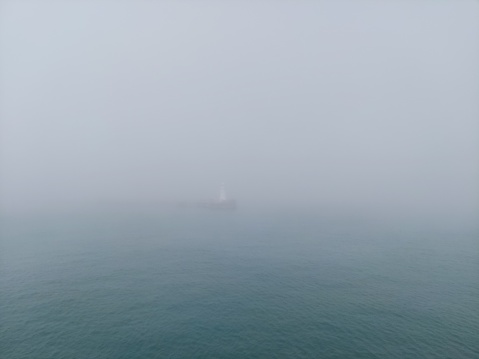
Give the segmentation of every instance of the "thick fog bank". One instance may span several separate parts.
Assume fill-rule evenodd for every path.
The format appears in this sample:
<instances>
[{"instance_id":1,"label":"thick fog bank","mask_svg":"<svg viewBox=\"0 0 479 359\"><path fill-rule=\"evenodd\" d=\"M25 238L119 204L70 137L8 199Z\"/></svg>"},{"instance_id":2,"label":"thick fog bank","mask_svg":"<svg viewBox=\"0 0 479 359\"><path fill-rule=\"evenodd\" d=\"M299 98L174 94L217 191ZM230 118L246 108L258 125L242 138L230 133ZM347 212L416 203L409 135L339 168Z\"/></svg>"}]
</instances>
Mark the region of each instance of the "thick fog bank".
<instances>
[{"instance_id":1,"label":"thick fog bank","mask_svg":"<svg viewBox=\"0 0 479 359\"><path fill-rule=\"evenodd\" d=\"M441 223L478 223L479 203L479 5L478 1L435 1L285 2L259 1L255 3L98 1L94 2L20 1L6 0L0 6L0 209L5 213L61 211L108 206L189 206L199 201L215 199L221 183L225 184L228 197L238 200L238 212L257 208L299 211L306 208L318 208L325 213L349 213L377 218L404 218Z\"/></svg>"}]
</instances>

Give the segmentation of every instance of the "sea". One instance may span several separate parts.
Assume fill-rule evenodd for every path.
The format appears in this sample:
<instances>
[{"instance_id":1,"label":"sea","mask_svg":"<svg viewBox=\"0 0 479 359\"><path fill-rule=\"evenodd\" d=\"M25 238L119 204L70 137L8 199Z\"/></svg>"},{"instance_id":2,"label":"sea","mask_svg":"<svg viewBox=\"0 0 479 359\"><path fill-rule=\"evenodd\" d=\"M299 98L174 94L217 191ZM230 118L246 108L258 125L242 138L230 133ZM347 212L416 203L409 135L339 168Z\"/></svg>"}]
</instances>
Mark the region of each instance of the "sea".
<instances>
[{"instance_id":1,"label":"sea","mask_svg":"<svg viewBox=\"0 0 479 359\"><path fill-rule=\"evenodd\" d=\"M213 211L187 208L161 209L136 209L76 211L54 213L4 215L0 221L0 359L33 359L238 358L455 358L479 358L479 234L477 229L395 221L311 211L262 210Z\"/></svg>"}]
</instances>

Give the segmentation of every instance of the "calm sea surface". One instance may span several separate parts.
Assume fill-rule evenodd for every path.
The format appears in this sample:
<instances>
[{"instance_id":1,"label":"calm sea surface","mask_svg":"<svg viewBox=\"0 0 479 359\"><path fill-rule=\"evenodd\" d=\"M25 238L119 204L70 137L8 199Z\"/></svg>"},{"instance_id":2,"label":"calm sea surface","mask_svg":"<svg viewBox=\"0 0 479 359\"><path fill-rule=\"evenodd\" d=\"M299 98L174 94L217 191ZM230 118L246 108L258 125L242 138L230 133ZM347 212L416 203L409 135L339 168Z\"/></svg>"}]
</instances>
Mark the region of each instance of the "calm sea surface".
<instances>
[{"instance_id":1,"label":"calm sea surface","mask_svg":"<svg viewBox=\"0 0 479 359\"><path fill-rule=\"evenodd\" d=\"M0 359L41 358L126 358L479 358L479 273L478 234L471 231L440 230L325 217L314 213L286 213L212 212L187 209L175 211L149 211L31 216L5 218L0 221Z\"/></svg>"}]
</instances>

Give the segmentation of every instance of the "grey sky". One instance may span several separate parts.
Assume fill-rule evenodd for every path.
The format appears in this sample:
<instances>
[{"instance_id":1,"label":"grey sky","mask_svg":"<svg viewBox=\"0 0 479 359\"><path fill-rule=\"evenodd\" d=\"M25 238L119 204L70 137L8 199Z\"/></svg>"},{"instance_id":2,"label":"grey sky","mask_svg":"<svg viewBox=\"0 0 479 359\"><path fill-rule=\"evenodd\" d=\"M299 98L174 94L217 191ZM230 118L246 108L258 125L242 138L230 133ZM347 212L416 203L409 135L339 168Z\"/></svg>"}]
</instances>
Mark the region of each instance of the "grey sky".
<instances>
[{"instance_id":1,"label":"grey sky","mask_svg":"<svg viewBox=\"0 0 479 359\"><path fill-rule=\"evenodd\" d=\"M396 209L420 214L470 216L477 214L479 203L479 3L475 1L430 1L423 1L85 1L4 1L0 6L0 131L0 199L4 209L50 206L55 203L76 205L101 201L181 199L192 200L212 197L222 181L241 204L310 204L361 209Z\"/></svg>"}]
</instances>

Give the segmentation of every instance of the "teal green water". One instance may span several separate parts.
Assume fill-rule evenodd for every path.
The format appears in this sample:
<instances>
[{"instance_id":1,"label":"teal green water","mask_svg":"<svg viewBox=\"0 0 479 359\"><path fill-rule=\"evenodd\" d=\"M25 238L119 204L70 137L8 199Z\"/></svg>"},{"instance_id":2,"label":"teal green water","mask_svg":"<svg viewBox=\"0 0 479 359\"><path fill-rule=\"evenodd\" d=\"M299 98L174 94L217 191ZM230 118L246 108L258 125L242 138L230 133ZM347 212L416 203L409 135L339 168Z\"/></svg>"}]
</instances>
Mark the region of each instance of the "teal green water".
<instances>
[{"instance_id":1,"label":"teal green water","mask_svg":"<svg viewBox=\"0 0 479 359\"><path fill-rule=\"evenodd\" d=\"M38 358L344 358L479 358L479 273L477 232L385 225L369 222L325 218L318 214L227 213L180 210L176 212L97 213L55 216L4 218L1 223L0 302L0 359Z\"/></svg>"}]
</instances>

